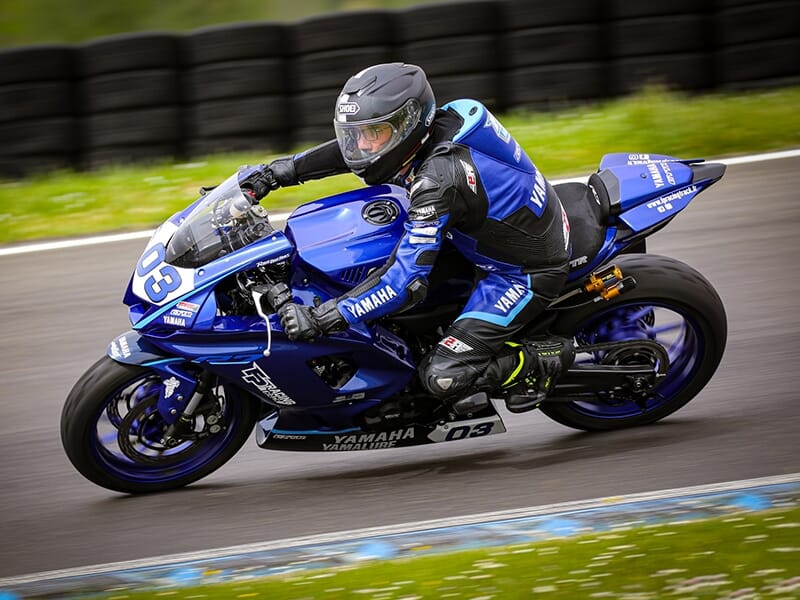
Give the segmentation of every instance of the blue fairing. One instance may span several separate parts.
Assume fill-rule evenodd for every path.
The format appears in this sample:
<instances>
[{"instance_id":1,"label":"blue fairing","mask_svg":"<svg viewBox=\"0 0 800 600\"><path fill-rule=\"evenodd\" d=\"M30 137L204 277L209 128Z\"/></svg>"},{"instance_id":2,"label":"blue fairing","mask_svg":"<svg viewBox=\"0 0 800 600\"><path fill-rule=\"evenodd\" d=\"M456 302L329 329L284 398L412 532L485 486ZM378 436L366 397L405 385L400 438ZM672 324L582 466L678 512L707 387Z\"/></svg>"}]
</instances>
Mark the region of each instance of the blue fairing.
<instances>
[{"instance_id":1,"label":"blue fairing","mask_svg":"<svg viewBox=\"0 0 800 600\"><path fill-rule=\"evenodd\" d=\"M282 423L294 427L309 427L305 410L314 407L314 426L328 431L351 427L353 416L379 400L400 392L416 371L411 352L403 340L379 326L357 326L313 344L288 341L276 314L270 314L271 346L266 357L268 333L264 319L256 315L227 314L219 305L218 285L236 275L276 263L293 263L295 277L291 281L294 300L307 304L330 297L338 285L351 286L369 270L385 262L401 234L407 207L406 193L401 188L380 185L327 198L298 208L288 221L285 233L276 231L229 253L218 253L203 203L197 203L174 217L149 241L125 294L134 330L114 340L107 353L117 361L148 366L178 386L167 399L163 394L157 406L165 421L172 424L181 408L176 398L189 398L193 392L191 371L200 366L282 410ZM201 237L211 259L193 269L167 262L169 249L193 210L204 218L203 229L195 228L193 239ZM338 380L324 379L319 372L334 356L343 375ZM311 280L303 274L312 270L328 276Z\"/></svg>"},{"instance_id":2,"label":"blue fairing","mask_svg":"<svg viewBox=\"0 0 800 600\"><path fill-rule=\"evenodd\" d=\"M321 199L302 206L295 210L286 222L285 233L293 241L299 260L324 275L336 286L349 288L363 281L369 271L384 264L402 235L404 223L407 217L408 200L404 189L395 186L383 185L364 188ZM372 223L365 219L368 212L374 211L380 219L372 219Z\"/></svg>"},{"instance_id":3,"label":"blue fairing","mask_svg":"<svg viewBox=\"0 0 800 600\"><path fill-rule=\"evenodd\" d=\"M578 280L610 261L633 242L657 230L688 205L695 196L715 182L719 178L696 178L691 165L702 163L702 159L682 159L666 155L634 153L614 153L603 156L598 171L609 193L610 211L603 242L594 259L570 271L569 281Z\"/></svg>"},{"instance_id":4,"label":"blue fairing","mask_svg":"<svg viewBox=\"0 0 800 600\"><path fill-rule=\"evenodd\" d=\"M124 301L130 308L130 316L133 327L138 330L155 325L177 328L192 328L196 330L209 330L213 328L217 308L212 288L221 280L235 273L253 268L261 262L290 257L294 247L282 232L276 231L269 236L255 242L248 246L196 269L190 270L184 269L183 277L192 278L193 284L186 293L160 305L145 301L140 295L134 293L132 279L125 294Z\"/></svg>"},{"instance_id":5,"label":"blue fairing","mask_svg":"<svg viewBox=\"0 0 800 600\"><path fill-rule=\"evenodd\" d=\"M655 199L685 187L692 183L692 169L677 158L661 155L635 154L610 154L603 158L600 170L609 169L618 180L620 201L618 210L623 213L649 199Z\"/></svg>"}]
</instances>

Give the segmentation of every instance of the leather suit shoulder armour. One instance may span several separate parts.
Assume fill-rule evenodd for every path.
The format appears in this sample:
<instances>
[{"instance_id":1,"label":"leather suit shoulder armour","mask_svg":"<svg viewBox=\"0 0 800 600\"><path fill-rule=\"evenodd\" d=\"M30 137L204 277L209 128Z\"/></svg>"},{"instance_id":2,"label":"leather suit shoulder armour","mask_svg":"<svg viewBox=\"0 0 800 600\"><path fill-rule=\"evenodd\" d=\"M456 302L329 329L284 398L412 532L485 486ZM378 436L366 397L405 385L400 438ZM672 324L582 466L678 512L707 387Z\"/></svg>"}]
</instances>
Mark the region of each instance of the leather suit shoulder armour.
<instances>
[{"instance_id":1,"label":"leather suit shoulder armour","mask_svg":"<svg viewBox=\"0 0 800 600\"><path fill-rule=\"evenodd\" d=\"M454 136L452 141L457 144L465 146L478 153L515 170L532 174L536 172L535 165L508 131L483 104L474 100L457 100L447 104L444 108L453 111L461 117L463 124Z\"/></svg>"}]
</instances>

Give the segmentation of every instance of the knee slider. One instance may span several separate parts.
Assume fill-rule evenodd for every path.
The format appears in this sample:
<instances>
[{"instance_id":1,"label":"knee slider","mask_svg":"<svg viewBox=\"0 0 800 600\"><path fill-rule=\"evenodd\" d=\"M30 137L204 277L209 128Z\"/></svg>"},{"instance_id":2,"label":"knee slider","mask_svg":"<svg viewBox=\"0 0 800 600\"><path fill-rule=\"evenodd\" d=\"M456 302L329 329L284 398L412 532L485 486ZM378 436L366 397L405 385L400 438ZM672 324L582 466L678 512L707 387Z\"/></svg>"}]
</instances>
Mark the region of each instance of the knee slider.
<instances>
[{"instance_id":1,"label":"knee slider","mask_svg":"<svg viewBox=\"0 0 800 600\"><path fill-rule=\"evenodd\" d=\"M462 394L470 388L479 374L475 368L471 366L441 355L434 351L430 353L424 358L419 367L419 374L423 385L428 392L436 397L443 398Z\"/></svg>"}]
</instances>

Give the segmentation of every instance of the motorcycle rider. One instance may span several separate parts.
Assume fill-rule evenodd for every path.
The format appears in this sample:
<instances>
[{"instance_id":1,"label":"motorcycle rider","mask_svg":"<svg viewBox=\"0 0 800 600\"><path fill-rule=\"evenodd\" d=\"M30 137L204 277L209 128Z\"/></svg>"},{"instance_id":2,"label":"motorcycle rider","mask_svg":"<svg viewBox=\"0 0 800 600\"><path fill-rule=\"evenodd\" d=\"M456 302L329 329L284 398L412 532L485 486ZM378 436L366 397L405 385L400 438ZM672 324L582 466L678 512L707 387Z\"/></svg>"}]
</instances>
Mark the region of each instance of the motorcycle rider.
<instances>
[{"instance_id":1,"label":"motorcycle rider","mask_svg":"<svg viewBox=\"0 0 800 600\"><path fill-rule=\"evenodd\" d=\"M508 409L516 413L534 408L547 396L559 374L575 359L571 341L555 337L529 339L513 344L507 341L538 316L560 291L567 277L569 253L569 223L556 193L513 137L479 101L459 99L437 109L434 95L423 70L412 64L392 63L368 67L347 80L336 101L334 121L335 139L295 155L280 158L259 167L257 174L241 186L257 200L276 188L350 171L369 184L394 183L405 187L411 200L404 233L386 264L344 295L313 307L288 302L278 312L286 334L292 340L307 340L345 330L348 326L409 308L425 297L431 272L445 239L476 267L477 281L466 305L435 348L424 357L418 370L426 391L457 408L463 401L471 412L476 406L476 392L504 389Z\"/></svg>"}]
</instances>

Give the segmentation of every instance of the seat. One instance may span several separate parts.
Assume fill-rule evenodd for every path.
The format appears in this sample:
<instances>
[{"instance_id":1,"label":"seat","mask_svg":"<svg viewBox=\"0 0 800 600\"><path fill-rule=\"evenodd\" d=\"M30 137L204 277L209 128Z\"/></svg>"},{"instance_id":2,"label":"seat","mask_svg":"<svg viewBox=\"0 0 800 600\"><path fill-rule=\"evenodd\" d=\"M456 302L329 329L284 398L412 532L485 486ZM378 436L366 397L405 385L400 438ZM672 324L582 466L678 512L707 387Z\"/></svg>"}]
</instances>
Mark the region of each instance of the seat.
<instances>
[{"instance_id":1,"label":"seat","mask_svg":"<svg viewBox=\"0 0 800 600\"><path fill-rule=\"evenodd\" d=\"M570 225L570 237L572 249L570 264L570 271L577 270L591 261L603 245L607 227L609 212L608 194L595 193L587 184L570 182L556 185L554 188L567 214ZM601 191L605 192L604 185Z\"/></svg>"}]
</instances>

